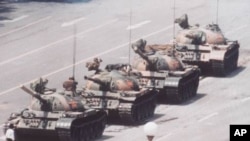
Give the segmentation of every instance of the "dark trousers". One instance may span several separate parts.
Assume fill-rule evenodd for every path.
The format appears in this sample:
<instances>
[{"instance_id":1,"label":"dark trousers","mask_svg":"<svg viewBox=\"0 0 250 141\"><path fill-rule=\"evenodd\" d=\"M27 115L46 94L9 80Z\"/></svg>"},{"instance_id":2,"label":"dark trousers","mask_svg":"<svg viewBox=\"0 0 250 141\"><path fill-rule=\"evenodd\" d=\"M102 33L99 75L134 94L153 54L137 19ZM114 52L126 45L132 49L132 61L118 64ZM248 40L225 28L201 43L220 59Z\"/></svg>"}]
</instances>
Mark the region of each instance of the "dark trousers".
<instances>
[{"instance_id":1,"label":"dark trousers","mask_svg":"<svg viewBox=\"0 0 250 141\"><path fill-rule=\"evenodd\" d=\"M14 141L11 139L7 138L6 141Z\"/></svg>"}]
</instances>

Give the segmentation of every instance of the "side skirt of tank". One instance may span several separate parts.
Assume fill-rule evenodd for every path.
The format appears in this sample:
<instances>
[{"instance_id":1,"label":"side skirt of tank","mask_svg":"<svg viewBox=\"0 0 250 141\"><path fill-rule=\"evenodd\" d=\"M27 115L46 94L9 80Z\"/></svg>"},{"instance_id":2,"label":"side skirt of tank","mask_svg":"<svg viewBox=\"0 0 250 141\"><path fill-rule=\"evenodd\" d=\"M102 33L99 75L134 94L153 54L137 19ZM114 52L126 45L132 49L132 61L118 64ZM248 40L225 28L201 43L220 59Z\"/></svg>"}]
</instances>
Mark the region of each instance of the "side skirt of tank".
<instances>
[{"instance_id":1,"label":"side skirt of tank","mask_svg":"<svg viewBox=\"0 0 250 141\"><path fill-rule=\"evenodd\" d=\"M211 64L213 73L215 76L225 76L229 73L236 69L237 68L239 53L239 48L235 48L231 50L229 50L225 53L224 60L211 60Z\"/></svg>"},{"instance_id":2,"label":"side skirt of tank","mask_svg":"<svg viewBox=\"0 0 250 141\"><path fill-rule=\"evenodd\" d=\"M183 102L188 100L193 97L196 96L199 83L199 77L200 73L197 69L197 71L195 71L189 75L182 78L183 77L172 77L166 79L165 86L164 88L160 90L160 93L158 97L158 101L162 103L179 104Z\"/></svg>"},{"instance_id":3,"label":"side skirt of tank","mask_svg":"<svg viewBox=\"0 0 250 141\"><path fill-rule=\"evenodd\" d=\"M153 117L156 106L156 96L155 91L151 91L150 93L136 99L137 100L132 103L126 102L121 103L118 110L121 121L125 124L141 124L147 120L148 119Z\"/></svg>"},{"instance_id":4,"label":"side skirt of tank","mask_svg":"<svg viewBox=\"0 0 250 141\"><path fill-rule=\"evenodd\" d=\"M60 141L88 141L101 137L104 131L107 121L107 116L105 112L99 112L95 115L83 118L77 119L75 119L72 123L71 127L69 129L61 128L57 128L58 135L60 139ZM66 122L65 124L67 124Z\"/></svg>"}]
</instances>

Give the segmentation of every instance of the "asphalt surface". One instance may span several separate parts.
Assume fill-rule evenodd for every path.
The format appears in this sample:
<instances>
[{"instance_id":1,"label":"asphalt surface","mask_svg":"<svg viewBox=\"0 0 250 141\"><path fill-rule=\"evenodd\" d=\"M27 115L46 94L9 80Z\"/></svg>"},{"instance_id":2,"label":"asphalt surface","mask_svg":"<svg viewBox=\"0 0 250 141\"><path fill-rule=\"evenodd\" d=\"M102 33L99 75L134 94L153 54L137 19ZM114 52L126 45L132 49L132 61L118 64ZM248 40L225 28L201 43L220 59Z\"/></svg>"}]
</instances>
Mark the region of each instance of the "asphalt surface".
<instances>
[{"instance_id":1,"label":"asphalt surface","mask_svg":"<svg viewBox=\"0 0 250 141\"><path fill-rule=\"evenodd\" d=\"M12 2L0 1L0 116L0 123L4 122L11 112L20 111L29 104L31 98L19 89L20 84L28 85L33 80L42 76L49 78L49 87L54 87L62 90L62 82L72 75L72 62L74 39L74 34L76 37L77 50L76 61L76 77L80 87L84 85L83 75L89 74L85 67L85 62L90 60L94 57L101 57L104 61L102 65L104 67L108 63L129 62L129 56L135 56L131 50L129 54L129 43L141 38L146 39L149 44L160 43L165 43L173 38L173 0L91 0L71 3L65 2L56 2L30 1L26 0L21 2ZM194 98L180 105L158 105L155 117L151 120L155 122L159 125L159 130L154 140L159 141L175 140L182 141L229 141L229 124L250 124L250 98L249 87L250 69L249 71L250 51L249 47L250 41L250 0L220 0L219 7L218 22L226 37L233 40L238 40L240 44L239 68L224 78L219 78L207 76L200 81L200 85L198 91L198 95ZM198 23L202 26L216 21L216 0L211 1L203 0L192 0L186 1L176 0L176 17L180 16L186 12L189 16L190 24ZM143 125L137 126L107 125L103 137L97 140L117 141L146 140L145 134L143 132ZM0 131L0 140L2 140L3 133ZM175 26L176 32L181 28ZM131 27L131 40L129 29ZM73 32L76 27L76 33Z\"/></svg>"}]
</instances>

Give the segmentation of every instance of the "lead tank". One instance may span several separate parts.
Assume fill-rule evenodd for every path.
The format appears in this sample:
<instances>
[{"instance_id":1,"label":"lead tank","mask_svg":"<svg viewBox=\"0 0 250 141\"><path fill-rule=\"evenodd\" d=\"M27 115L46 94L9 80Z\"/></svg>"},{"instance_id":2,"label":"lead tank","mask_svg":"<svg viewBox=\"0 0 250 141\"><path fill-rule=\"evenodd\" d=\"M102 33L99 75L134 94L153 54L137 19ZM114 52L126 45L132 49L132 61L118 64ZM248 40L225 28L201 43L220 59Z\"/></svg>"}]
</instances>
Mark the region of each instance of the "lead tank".
<instances>
[{"instance_id":1,"label":"lead tank","mask_svg":"<svg viewBox=\"0 0 250 141\"><path fill-rule=\"evenodd\" d=\"M100 137L103 133L106 124L107 118L106 112L100 110L90 109L82 99L83 99L80 95L76 96L67 96L62 93L60 94L54 91L46 91L46 93L40 94L24 86L20 88L33 97L30 106L19 113L12 113L9 119L5 124L5 132L10 124L14 125L14 129L16 141L46 141L44 140L53 141L88 141Z\"/></svg>"},{"instance_id":2,"label":"lead tank","mask_svg":"<svg viewBox=\"0 0 250 141\"><path fill-rule=\"evenodd\" d=\"M238 41L234 41L226 39L221 30L217 24L208 24L205 28L198 26L200 25L190 26L188 23L188 18L186 14L181 17L176 19L175 22L178 23L183 30L179 31L176 37L176 50L181 54L183 62L194 65L198 65L201 69L204 72L208 71L212 73L217 76L224 76L233 70L237 68L237 65L239 53L239 49L240 45L239 45Z\"/></svg>"},{"instance_id":3,"label":"lead tank","mask_svg":"<svg viewBox=\"0 0 250 141\"><path fill-rule=\"evenodd\" d=\"M153 51L151 52L145 51L146 41L141 39L132 44L132 48L135 53L139 55L133 61L132 68L140 72L142 75L140 79L141 83L147 87L153 87L159 90L160 94L159 96L161 100L171 103L180 103L189 99L193 97L197 94L197 90L199 83L199 79L200 71L198 67L196 66L184 65L181 60L177 59L175 52L167 50L161 51Z\"/></svg>"},{"instance_id":4,"label":"lead tank","mask_svg":"<svg viewBox=\"0 0 250 141\"><path fill-rule=\"evenodd\" d=\"M87 100L87 104L92 108L97 109L103 109L108 111L108 115L111 120L119 118L122 123L127 124L140 124L152 117L153 117L156 105L156 99L155 90L151 88L141 88L135 77L127 74L128 73L115 69L113 69L107 66L105 71L98 68L92 69L97 71L94 74L89 76L84 76L87 81L85 87L84 96ZM89 62L87 63L89 70L92 68ZM100 65L93 65L96 66Z\"/></svg>"}]
</instances>

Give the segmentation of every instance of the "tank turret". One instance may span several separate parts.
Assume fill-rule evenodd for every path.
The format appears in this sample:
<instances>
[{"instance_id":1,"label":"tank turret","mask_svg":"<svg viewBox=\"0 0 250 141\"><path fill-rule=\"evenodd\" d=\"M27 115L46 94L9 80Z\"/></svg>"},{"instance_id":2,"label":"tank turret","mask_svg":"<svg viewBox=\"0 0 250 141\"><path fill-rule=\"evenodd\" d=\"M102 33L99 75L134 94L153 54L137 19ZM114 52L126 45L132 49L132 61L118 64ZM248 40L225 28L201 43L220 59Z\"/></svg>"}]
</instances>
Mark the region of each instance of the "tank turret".
<instances>
[{"instance_id":1,"label":"tank turret","mask_svg":"<svg viewBox=\"0 0 250 141\"><path fill-rule=\"evenodd\" d=\"M174 53L175 52L164 51L160 51L145 53L143 53L144 49L146 44L141 44L137 42L142 42L143 40L141 39L134 43L131 46L135 53L139 55L141 57L139 58L134 59L132 66L133 68L138 70L141 71L147 71L145 70L154 71L175 71L182 70L184 69L184 65L182 63L178 58L173 55ZM138 46L141 45L143 46ZM146 42L145 40L144 42Z\"/></svg>"},{"instance_id":2,"label":"tank turret","mask_svg":"<svg viewBox=\"0 0 250 141\"><path fill-rule=\"evenodd\" d=\"M142 73L142 77L138 80L148 87L153 87L159 90L160 94L159 96L162 101L164 98L164 102L176 103L180 103L196 95L199 82L199 78L200 70L195 66L190 66L184 65L175 52L175 50L168 50L167 48L170 46L163 46L153 45L161 48L161 49L165 48L166 50L157 50L157 48L150 47L152 52L148 52L147 45L142 43L147 43L142 38L134 43L131 46L135 53L139 55L133 61L132 68Z\"/></svg>"},{"instance_id":3,"label":"tank turret","mask_svg":"<svg viewBox=\"0 0 250 141\"><path fill-rule=\"evenodd\" d=\"M136 79L135 79L131 76L129 76L125 73L120 71L114 70L113 71L107 72L103 72L90 77L88 76L83 77L87 80L88 80L87 83L86 88L88 89L104 91L110 91L114 92L121 91L139 91L139 84Z\"/></svg>"},{"instance_id":4,"label":"tank turret","mask_svg":"<svg viewBox=\"0 0 250 141\"><path fill-rule=\"evenodd\" d=\"M30 89L22 85L20 88L33 97L30 105L19 113L14 116L12 113L6 124L6 125L10 123L14 124L15 137L17 141L42 141L47 140L60 141L64 141L81 140L79 139L88 140L93 139L101 136L104 130L107 119L106 111L92 109L86 104L86 100L81 95L75 96L67 96L64 92L48 91L41 93L39 93L33 90L33 83Z\"/></svg>"}]
</instances>

